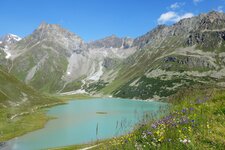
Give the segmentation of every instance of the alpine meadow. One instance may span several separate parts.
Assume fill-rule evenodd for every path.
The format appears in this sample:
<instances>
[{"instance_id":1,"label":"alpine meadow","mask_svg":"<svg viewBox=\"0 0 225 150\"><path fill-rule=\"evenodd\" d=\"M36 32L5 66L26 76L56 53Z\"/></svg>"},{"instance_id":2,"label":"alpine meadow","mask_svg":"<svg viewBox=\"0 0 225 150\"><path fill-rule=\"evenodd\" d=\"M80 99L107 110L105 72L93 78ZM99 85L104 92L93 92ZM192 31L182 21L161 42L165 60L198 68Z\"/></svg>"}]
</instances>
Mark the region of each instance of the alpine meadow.
<instances>
[{"instance_id":1,"label":"alpine meadow","mask_svg":"<svg viewBox=\"0 0 225 150\"><path fill-rule=\"evenodd\" d=\"M179 0L159 1L135 0L131 1L125 0L99 0L87 1L59 0L8 1L2 0L0 15L1 20L0 37L0 150L73 150L77 149L82 150L176 150L225 150L225 15L223 11L225 0L212 1L208 0Z\"/></svg>"}]
</instances>

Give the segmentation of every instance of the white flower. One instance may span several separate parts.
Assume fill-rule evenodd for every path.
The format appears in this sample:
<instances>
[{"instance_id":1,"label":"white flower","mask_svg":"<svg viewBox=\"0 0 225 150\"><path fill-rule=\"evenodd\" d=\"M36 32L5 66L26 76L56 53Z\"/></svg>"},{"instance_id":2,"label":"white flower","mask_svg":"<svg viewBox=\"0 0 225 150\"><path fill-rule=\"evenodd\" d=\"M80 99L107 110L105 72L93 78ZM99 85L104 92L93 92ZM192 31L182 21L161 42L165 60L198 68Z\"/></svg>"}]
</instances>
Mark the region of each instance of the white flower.
<instances>
[{"instance_id":1,"label":"white flower","mask_svg":"<svg viewBox=\"0 0 225 150\"><path fill-rule=\"evenodd\" d=\"M186 144L191 142L191 140L185 139L184 140L180 139L180 142Z\"/></svg>"}]
</instances>

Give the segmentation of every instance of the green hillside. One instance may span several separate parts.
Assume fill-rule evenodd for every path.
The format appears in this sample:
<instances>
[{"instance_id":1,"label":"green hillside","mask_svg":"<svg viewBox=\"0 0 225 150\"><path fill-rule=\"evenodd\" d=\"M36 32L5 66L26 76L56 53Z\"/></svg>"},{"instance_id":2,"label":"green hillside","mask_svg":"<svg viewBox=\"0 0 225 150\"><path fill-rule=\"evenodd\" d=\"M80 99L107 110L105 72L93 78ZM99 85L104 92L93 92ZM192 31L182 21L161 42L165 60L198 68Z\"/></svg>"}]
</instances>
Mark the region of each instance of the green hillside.
<instances>
[{"instance_id":1,"label":"green hillside","mask_svg":"<svg viewBox=\"0 0 225 150\"><path fill-rule=\"evenodd\" d=\"M23 134L26 132L31 131L38 128L41 128L48 119L44 114L44 111L38 108L46 107L49 105L54 105L62 102L61 101L42 94L41 93L26 85L17 79L13 76L9 74L2 68L0 68L0 141L9 139L16 136Z\"/></svg>"}]
</instances>

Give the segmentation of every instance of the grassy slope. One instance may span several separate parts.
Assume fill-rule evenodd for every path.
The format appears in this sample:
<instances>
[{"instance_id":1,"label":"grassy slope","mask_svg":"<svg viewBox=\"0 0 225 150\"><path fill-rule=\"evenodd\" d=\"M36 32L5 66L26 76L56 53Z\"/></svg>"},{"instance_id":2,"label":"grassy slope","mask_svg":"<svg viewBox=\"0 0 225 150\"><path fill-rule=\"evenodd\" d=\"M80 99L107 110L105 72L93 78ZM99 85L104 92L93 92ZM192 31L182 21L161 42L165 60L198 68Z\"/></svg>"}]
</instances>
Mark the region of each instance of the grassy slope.
<instances>
[{"instance_id":1,"label":"grassy slope","mask_svg":"<svg viewBox=\"0 0 225 150\"><path fill-rule=\"evenodd\" d=\"M53 96L59 99L64 100L64 101L71 100L76 99L74 100L80 99L78 100L85 99L83 100L93 98L95 98L90 96L91 95L83 94L74 94L70 95L55 95Z\"/></svg>"},{"instance_id":2,"label":"grassy slope","mask_svg":"<svg viewBox=\"0 0 225 150\"><path fill-rule=\"evenodd\" d=\"M54 99L40 93L16 79L15 77L9 74L0 67L0 141L8 140L13 137L18 136L27 132L43 127L48 119L44 114L44 111L40 109L37 109L37 107L41 107L46 105L52 105L58 103L63 102L55 98ZM13 119L9 119L13 116L20 113L24 113L27 115L22 115Z\"/></svg>"},{"instance_id":3,"label":"grassy slope","mask_svg":"<svg viewBox=\"0 0 225 150\"><path fill-rule=\"evenodd\" d=\"M142 49L138 50L137 52L130 56L121 64L116 67L120 69L116 79L111 83L109 84L104 88L100 90L101 93L106 94L112 94L115 96L121 97L121 95L117 95L116 93L120 91L124 92L123 89L126 89L132 81L144 76L145 73L149 70L155 68L157 68L159 64L159 59L161 63L161 59L158 58L161 57L163 53L164 54L168 53L172 51L178 47L181 47L181 42L180 44L176 37L172 37L174 38L170 38L166 41L164 41L160 44L163 45L163 46L156 49L154 46L147 46ZM139 98L145 99L147 98L142 97L140 92L139 94ZM139 87L138 90L144 89L143 88L143 87ZM176 45L172 48L171 45ZM152 95L151 94L148 98L152 97ZM125 97L127 96L122 96Z\"/></svg>"},{"instance_id":4,"label":"grassy slope","mask_svg":"<svg viewBox=\"0 0 225 150\"><path fill-rule=\"evenodd\" d=\"M180 93L170 101L173 105L169 114L161 119L156 121L152 121L139 127L137 130L130 134L110 141L108 143L104 143L101 147L103 149L134 149L138 148L143 149L197 149L213 149L222 150L225 146L225 91L211 90L198 90L194 90L185 91Z\"/></svg>"},{"instance_id":5,"label":"grassy slope","mask_svg":"<svg viewBox=\"0 0 225 150\"><path fill-rule=\"evenodd\" d=\"M134 132L127 135L109 140L102 141L88 145L82 145L87 147L99 144L99 145L92 149L123 149L127 150L138 149L156 149L169 150L167 149L175 150L194 149L198 150L207 149L223 150L225 146L225 90L207 89L190 89L181 91L169 100L173 104L167 116L165 116L158 120L152 120L147 123L140 125ZM76 145L57 149L58 150L69 150L82 148Z\"/></svg>"},{"instance_id":6,"label":"grassy slope","mask_svg":"<svg viewBox=\"0 0 225 150\"><path fill-rule=\"evenodd\" d=\"M62 76L66 71L66 70L68 63L66 58L63 54L61 55L57 53L50 48L42 48L40 44L27 51L25 54L21 55L14 60L13 63L16 64L12 69L12 73L18 78L22 81L25 81L26 77L30 70L34 67L39 63L40 66L38 67L37 71L32 79L28 83L28 84L42 92L50 93L54 93L58 91L61 87L62 88L64 83L61 80ZM42 59L40 58L47 58L40 61L41 62L38 61Z\"/></svg>"}]
</instances>

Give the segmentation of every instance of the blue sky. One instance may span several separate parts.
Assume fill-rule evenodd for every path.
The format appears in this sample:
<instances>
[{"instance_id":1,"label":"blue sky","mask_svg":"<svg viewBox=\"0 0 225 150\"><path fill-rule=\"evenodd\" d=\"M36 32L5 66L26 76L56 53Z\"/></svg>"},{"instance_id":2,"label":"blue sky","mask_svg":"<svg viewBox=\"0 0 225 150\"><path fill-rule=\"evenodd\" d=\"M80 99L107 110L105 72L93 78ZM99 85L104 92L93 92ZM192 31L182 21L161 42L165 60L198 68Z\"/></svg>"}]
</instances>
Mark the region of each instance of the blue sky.
<instances>
[{"instance_id":1,"label":"blue sky","mask_svg":"<svg viewBox=\"0 0 225 150\"><path fill-rule=\"evenodd\" d=\"M221 11L221 12L225 10L225 0L152 0L0 0L0 35L3 35L7 33L12 33L24 37L30 34L38 27L40 23L44 21L48 23L58 24L82 37L86 41L100 39L110 35L114 34L120 37L128 36L134 38L143 34L144 34L159 24L171 24L178 21L183 18L189 17L214 10Z\"/></svg>"}]
</instances>

